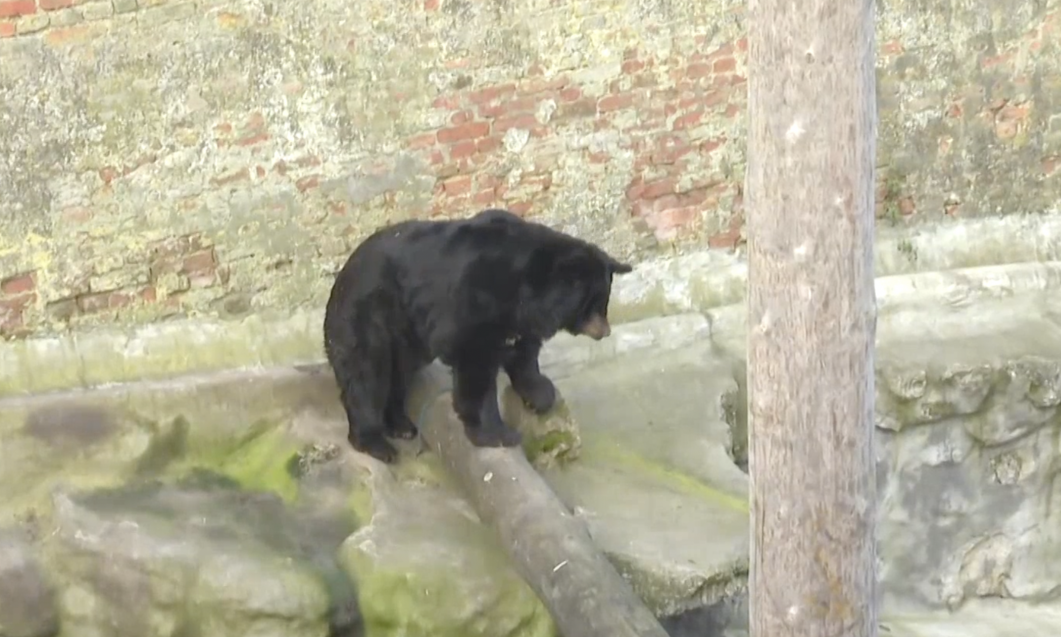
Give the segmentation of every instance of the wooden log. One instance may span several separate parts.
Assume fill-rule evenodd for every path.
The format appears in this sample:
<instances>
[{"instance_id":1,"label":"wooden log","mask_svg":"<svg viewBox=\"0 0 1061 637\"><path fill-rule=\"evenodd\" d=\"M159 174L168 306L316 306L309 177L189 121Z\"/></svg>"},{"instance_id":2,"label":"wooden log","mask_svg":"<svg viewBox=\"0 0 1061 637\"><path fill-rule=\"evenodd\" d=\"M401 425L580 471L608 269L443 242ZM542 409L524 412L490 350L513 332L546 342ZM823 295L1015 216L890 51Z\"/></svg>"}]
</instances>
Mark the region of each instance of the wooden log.
<instances>
[{"instance_id":1,"label":"wooden log","mask_svg":"<svg viewBox=\"0 0 1061 637\"><path fill-rule=\"evenodd\" d=\"M876 462L873 439L875 382L874 194L876 117L873 0L751 0L749 7L749 124L746 205L748 212L748 374L752 540L750 583L751 637L877 637L876 518Z\"/></svg>"},{"instance_id":2,"label":"wooden log","mask_svg":"<svg viewBox=\"0 0 1061 637\"><path fill-rule=\"evenodd\" d=\"M475 448L467 440L461 424L451 407L449 371L437 362L422 371L410 389L407 408L410 417L416 422L425 443L440 456L444 464L461 485L481 520L495 530L518 571L542 600L552 616L560 634L566 637L668 637L652 613L593 542L583 522L576 518L527 460L521 448Z\"/></svg>"}]
</instances>

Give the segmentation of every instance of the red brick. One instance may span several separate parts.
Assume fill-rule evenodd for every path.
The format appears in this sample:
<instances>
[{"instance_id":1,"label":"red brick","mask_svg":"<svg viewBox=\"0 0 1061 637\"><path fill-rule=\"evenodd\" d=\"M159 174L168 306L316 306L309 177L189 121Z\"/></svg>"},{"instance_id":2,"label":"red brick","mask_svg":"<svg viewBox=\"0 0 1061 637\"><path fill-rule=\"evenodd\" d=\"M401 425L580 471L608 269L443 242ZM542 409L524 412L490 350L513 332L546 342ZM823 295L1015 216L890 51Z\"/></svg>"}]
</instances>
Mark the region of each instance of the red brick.
<instances>
[{"instance_id":1,"label":"red brick","mask_svg":"<svg viewBox=\"0 0 1061 637\"><path fill-rule=\"evenodd\" d=\"M658 79L656 73L642 73L633 77L632 87L636 89L650 89L655 88L658 84Z\"/></svg>"},{"instance_id":2,"label":"red brick","mask_svg":"<svg viewBox=\"0 0 1061 637\"><path fill-rule=\"evenodd\" d=\"M304 193L309 190L318 187L320 182L320 175L315 174L302 177L295 182L295 187L300 193Z\"/></svg>"},{"instance_id":3,"label":"red brick","mask_svg":"<svg viewBox=\"0 0 1061 637\"><path fill-rule=\"evenodd\" d=\"M520 181L520 186L526 186L537 189L544 192L550 189L553 182L552 174L542 174L538 175L534 174L525 174Z\"/></svg>"},{"instance_id":4,"label":"red brick","mask_svg":"<svg viewBox=\"0 0 1061 637\"><path fill-rule=\"evenodd\" d=\"M265 132L258 132L239 139L233 143L237 146L244 147L251 146L270 140L270 135Z\"/></svg>"},{"instance_id":5,"label":"red brick","mask_svg":"<svg viewBox=\"0 0 1061 637\"><path fill-rule=\"evenodd\" d=\"M514 214L521 217L527 215L530 211L532 206L532 202L512 202L506 204L507 209Z\"/></svg>"},{"instance_id":6,"label":"red brick","mask_svg":"<svg viewBox=\"0 0 1061 637\"><path fill-rule=\"evenodd\" d=\"M434 145L436 141L436 135L433 133L427 133L414 136L406 140L406 148L413 150L427 148Z\"/></svg>"},{"instance_id":7,"label":"red brick","mask_svg":"<svg viewBox=\"0 0 1061 637\"><path fill-rule=\"evenodd\" d=\"M5 308L0 305L0 336L7 337L17 336L23 327L23 321L21 312Z\"/></svg>"},{"instance_id":8,"label":"red brick","mask_svg":"<svg viewBox=\"0 0 1061 637\"><path fill-rule=\"evenodd\" d=\"M242 180L250 180L250 175L248 167L233 172L217 176L211 179L211 184L215 187L229 185Z\"/></svg>"},{"instance_id":9,"label":"red brick","mask_svg":"<svg viewBox=\"0 0 1061 637\"><path fill-rule=\"evenodd\" d=\"M904 48L901 41L897 40L891 40L881 45L880 49L883 54L888 55L896 55L901 54L904 50Z\"/></svg>"},{"instance_id":10,"label":"red brick","mask_svg":"<svg viewBox=\"0 0 1061 637\"><path fill-rule=\"evenodd\" d=\"M6 18L32 14L36 13L37 9L34 0L0 0L0 18Z\"/></svg>"},{"instance_id":11,"label":"red brick","mask_svg":"<svg viewBox=\"0 0 1061 637\"><path fill-rule=\"evenodd\" d=\"M15 22L6 20L0 20L0 38L5 38L12 37L16 35L16 26Z\"/></svg>"},{"instance_id":12,"label":"red brick","mask_svg":"<svg viewBox=\"0 0 1061 637\"><path fill-rule=\"evenodd\" d=\"M448 144L464 140L481 138L489 134L491 125L487 122L473 122L440 130L437 134L437 139L439 143Z\"/></svg>"},{"instance_id":13,"label":"red brick","mask_svg":"<svg viewBox=\"0 0 1061 637\"><path fill-rule=\"evenodd\" d=\"M623 61L621 66L621 70L624 75L633 75L644 69L646 65L643 61L635 59Z\"/></svg>"},{"instance_id":14,"label":"red brick","mask_svg":"<svg viewBox=\"0 0 1061 637\"><path fill-rule=\"evenodd\" d=\"M727 102L730 96L729 91L724 89L708 91L702 99L702 104L708 109Z\"/></svg>"},{"instance_id":15,"label":"red brick","mask_svg":"<svg viewBox=\"0 0 1061 637\"><path fill-rule=\"evenodd\" d=\"M0 298L0 309L12 312L20 313L36 299L36 292L30 292L15 296Z\"/></svg>"},{"instance_id":16,"label":"red brick","mask_svg":"<svg viewBox=\"0 0 1061 637\"><path fill-rule=\"evenodd\" d=\"M700 210L699 206L687 206L683 207L667 209L652 214L650 223L658 236L666 239L675 238L683 229L687 229L700 219Z\"/></svg>"},{"instance_id":17,"label":"red brick","mask_svg":"<svg viewBox=\"0 0 1061 637\"><path fill-rule=\"evenodd\" d=\"M64 222L75 223L79 224L84 223L90 220L93 214L91 209L83 206L69 206L62 209L61 213L61 217Z\"/></svg>"},{"instance_id":18,"label":"red brick","mask_svg":"<svg viewBox=\"0 0 1061 637\"><path fill-rule=\"evenodd\" d=\"M462 68L470 68L474 66L476 62L476 60L472 58L459 58L447 60L443 64L445 68L450 70Z\"/></svg>"},{"instance_id":19,"label":"red brick","mask_svg":"<svg viewBox=\"0 0 1061 637\"><path fill-rule=\"evenodd\" d=\"M574 102L578 100L582 97L582 92L580 88L572 86L563 89L559 92L560 102Z\"/></svg>"},{"instance_id":20,"label":"red brick","mask_svg":"<svg viewBox=\"0 0 1061 637\"><path fill-rule=\"evenodd\" d=\"M736 60L732 57L727 57L716 60L712 66L713 73L728 73L736 70Z\"/></svg>"},{"instance_id":21,"label":"red brick","mask_svg":"<svg viewBox=\"0 0 1061 637\"><path fill-rule=\"evenodd\" d=\"M496 150L502 146L502 139L499 137L489 137L478 140L476 146L479 153L484 154L492 152Z\"/></svg>"},{"instance_id":22,"label":"red brick","mask_svg":"<svg viewBox=\"0 0 1061 637\"><path fill-rule=\"evenodd\" d=\"M697 110L696 112L688 113L675 119L672 125L672 130L685 130L696 126L702 121L703 113Z\"/></svg>"},{"instance_id":23,"label":"red brick","mask_svg":"<svg viewBox=\"0 0 1061 637\"><path fill-rule=\"evenodd\" d=\"M747 37L743 37L736 41L736 49L742 53L747 52L748 48L748 42Z\"/></svg>"},{"instance_id":24,"label":"red brick","mask_svg":"<svg viewBox=\"0 0 1061 637\"><path fill-rule=\"evenodd\" d=\"M708 64L699 63L697 64L691 64L685 68L684 76L689 79L699 79L712 75L712 67Z\"/></svg>"},{"instance_id":25,"label":"red brick","mask_svg":"<svg viewBox=\"0 0 1061 637\"><path fill-rule=\"evenodd\" d=\"M472 189L472 177L468 175L462 175L448 179L442 183L442 187L445 194L452 197L466 195L470 193Z\"/></svg>"},{"instance_id":26,"label":"red brick","mask_svg":"<svg viewBox=\"0 0 1061 637\"><path fill-rule=\"evenodd\" d=\"M495 189L491 188L490 189L482 190L474 195L472 198L472 203L478 206L483 206L492 204L496 198L496 193Z\"/></svg>"},{"instance_id":27,"label":"red brick","mask_svg":"<svg viewBox=\"0 0 1061 637\"><path fill-rule=\"evenodd\" d=\"M735 104L728 105L723 114L725 117L730 118L734 117L742 112L741 107Z\"/></svg>"},{"instance_id":28,"label":"red brick","mask_svg":"<svg viewBox=\"0 0 1061 637\"><path fill-rule=\"evenodd\" d=\"M648 183L641 189L640 198L645 199L656 199L665 195L674 193L676 188L676 179L672 177L666 177L649 183Z\"/></svg>"},{"instance_id":29,"label":"red brick","mask_svg":"<svg viewBox=\"0 0 1061 637\"><path fill-rule=\"evenodd\" d=\"M707 60L715 60L726 57L731 57L734 52L734 47L732 43L725 43L707 55Z\"/></svg>"},{"instance_id":30,"label":"red brick","mask_svg":"<svg viewBox=\"0 0 1061 637\"><path fill-rule=\"evenodd\" d=\"M689 144L677 137L668 137L663 139L658 150L652 153L652 163L659 165L672 165L692 151L692 147Z\"/></svg>"},{"instance_id":31,"label":"red brick","mask_svg":"<svg viewBox=\"0 0 1061 637\"><path fill-rule=\"evenodd\" d=\"M451 159L460 159L470 157L478 152L476 141L467 140L465 141L459 142L451 146L449 152Z\"/></svg>"},{"instance_id":32,"label":"red brick","mask_svg":"<svg viewBox=\"0 0 1061 637\"><path fill-rule=\"evenodd\" d=\"M740 241L740 228L735 229L727 229L708 238L708 247L717 249L728 248L734 248Z\"/></svg>"},{"instance_id":33,"label":"red brick","mask_svg":"<svg viewBox=\"0 0 1061 637\"><path fill-rule=\"evenodd\" d=\"M263 166L259 165L255 167L255 173L259 179L264 178L267 173L266 169Z\"/></svg>"},{"instance_id":34,"label":"red brick","mask_svg":"<svg viewBox=\"0 0 1061 637\"><path fill-rule=\"evenodd\" d=\"M75 0L38 0L39 7L46 11L51 11L70 7L76 4Z\"/></svg>"},{"instance_id":35,"label":"red brick","mask_svg":"<svg viewBox=\"0 0 1061 637\"><path fill-rule=\"evenodd\" d=\"M519 91L526 95L531 96L545 97L546 94L557 92L567 87L570 82L570 78L565 75L560 75L552 78L537 77L531 80L525 82L520 85Z\"/></svg>"},{"instance_id":36,"label":"red brick","mask_svg":"<svg viewBox=\"0 0 1061 637\"><path fill-rule=\"evenodd\" d=\"M700 146L700 152L703 154L710 154L715 150L722 146L725 141L724 137L723 139L716 139L710 140L703 142Z\"/></svg>"},{"instance_id":37,"label":"red brick","mask_svg":"<svg viewBox=\"0 0 1061 637\"><path fill-rule=\"evenodd\" d=\"M634 97L632 93L623 93L615 95L609 95L602 98L597 102L597 108L599 112L611 112L627 108L633 105Z\"/></svg>"},{"instance_id":38,"label":"red brick","mask_svg":"<svg viewBox=\"0 0 1061 637\"><path fill-rule=\"evenodd\" d=\"M314 155L311 154L305 155L292 160L292 164L298 167L305 168L318 166L323 163L321 159Z\"/></svg>"},{"instance_id":39,"label":"red brick","mask_svg":"<svg viewBox=\"0 0 1061 637\"><path fill-rule=\"evenodd\" d=\"M213 249L208 249L190 255L184 258L182 264L182 271L187 274L193 274L208 271L212 271L216 266L216 258Z\"/></svg>"},{"instance_id":40,"label":"red brick","mask_svg":"<svg viewBox=\"0 0 1061 637\"><path fill-rule=\"evenodd\" d=\"M906 216L912 215L916 210L916 206L913 198L909 196L904 196L899 201L899 210L901 215Z\"/></svg>"},{"instance_id":41,"label":"red brick","mask_svg":"<svg viewBox=\"0 0 1061 637\"><path fill-rule=\"evenodd\" d=\"M537 128L539 123L534 115L528 114L521 114L497 119L493 124L493 133L497 134L503 133L512 128L518 128L530 130Z\"/></svg>"},{"instance_id":42,"label":"red brick","mask_svg":"<svg viewBox=\"0 0 1061 637\"><path fill-rule=\"evenodd\" d=\"M84 313L94 313L108 309L109 307L111 293L107 292L88 294L77 297L77 306L80 311Z\"/></svg>"},{"instance_id":43,"label":"red brick","mask_svg":"<svg viewBox=\"0 0 1061 637\"><path fill-rule=\"evenodd\" d=\"M55 46L85 41L88 37L94 33L99 32L100 28L97 24L84 24L63 28L50 29L45 34L44 39L47 44Z\"/></svg>"},{"instance_id":44,"label":"red brick","mask_svg":"<svg viewBox=\"0 0 1061 637\"><path fill-rule=\"evenodd\" d=\"M539 102L549 97L549 95L542 95L538 96L530 96L518 97L508 100L502 101L498 104L499 114L532 112L536 109Z\"/></svg>"},{"instance_id":45,"label":"red brick","mask_svg":"<svg viewBox=\"0 0 1061 637\"><path fill-rule=\"evenodd\" d=\"M498 86L490 87L471 92L467 94L468 101L474 104L479 104L491 101L505 96L515 92L516 88L514 84L507 84Z\"/></svg>"},{"instance_id":46,"label":"red brick","mask_svg":"<svg viewBox=\"0 0 1061 637\"><path fill-rule=\"evenodd\" d=\"M425 11L435 11L439 9L441 4L441 0L424 0L423 6Z\"/></svg>"},{"instance_id":47,"label":"red brick","mask_svg":"<svg viewBox=\"0 0 1061 637\"><path fill-rule=\"evenodd\" d=\"M34 291L36 287L35 277L33 273L27 272L3 279L0 283L0 291L5 295L18 295Z\"/></svg>"},{"instance_id":48,"label":"red brick","mask_svg":"<svg viewBox=\"0 0 1061 637\"><path fill-rule=\"evenodd\" d=\"M557 111L554 115L554 119L579 118L591 117L597 115L597 101L592 98L585 97L580 99L562 104L558 107Z\"/></svg>"},{"instance_id":49,"label":"red brick","mask_svg":"<svg viewBox=\"0 0 1061 637\"><path fill-rule=\"evenodd\" d=\"M1044 175L1049 176L1055 172L1059 164L1061 164L1061 156L1053 155L1045 157L1041 160L1041 167Z\"/></svg>"},{"instance_id":50,"label":"red brick","mask_svg":"<svg viewBox=\"0 0 1061 637\"><path fill-rule=\"evenodd\" d=\"M474 119L474 113L469 110L463 110L452 114L450 118L450 123L454 125L458 125L466 123Z\"/></svg>"},{"instance_id":51,"label":"red brick","mask_svg":"<svg viewBox=\"0 0 1061 637\"><path fill-rule=\"evenodd\" d=\"M460 108L460 101L458 97L450 95L443 95L438 97L433 101L432 106L433 108L447 110L455 110Z\"/></svg>"}]
</instances>

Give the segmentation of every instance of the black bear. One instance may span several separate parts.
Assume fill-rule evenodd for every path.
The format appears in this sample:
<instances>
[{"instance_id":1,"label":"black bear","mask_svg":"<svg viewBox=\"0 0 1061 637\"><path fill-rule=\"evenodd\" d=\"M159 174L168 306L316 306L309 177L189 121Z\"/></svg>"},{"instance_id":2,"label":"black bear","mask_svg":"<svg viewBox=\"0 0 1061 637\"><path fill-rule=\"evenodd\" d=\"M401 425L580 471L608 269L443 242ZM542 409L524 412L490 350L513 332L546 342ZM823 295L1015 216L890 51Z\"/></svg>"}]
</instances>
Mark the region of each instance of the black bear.
<instances>
[{"instance_id":1,"label":"black bear","mask_svg":"<svg viewBox=\"0 0 1061 637\"><path fill-rule=\"evenodd\" d=\"M497 371L504 369L520 397L535 411L546 412L556 401L555 385L539 371L538 356L543 342L561 330L601 339L611 334L607 316L613 275L631 272L633 267L614 259L597 246L500 209L487 209L466 220L400 222L375 231L354 250L334 281L323 322L324 345L349 422L348 439L354 448L387 463L396 461L397 451L387 438L413 439L419 432L405 412L406 391L414 373L437 358L453 370L453 406L474 446L518 446L522 436L503 422L497 405Z\"/></svg>"}]
</instances>

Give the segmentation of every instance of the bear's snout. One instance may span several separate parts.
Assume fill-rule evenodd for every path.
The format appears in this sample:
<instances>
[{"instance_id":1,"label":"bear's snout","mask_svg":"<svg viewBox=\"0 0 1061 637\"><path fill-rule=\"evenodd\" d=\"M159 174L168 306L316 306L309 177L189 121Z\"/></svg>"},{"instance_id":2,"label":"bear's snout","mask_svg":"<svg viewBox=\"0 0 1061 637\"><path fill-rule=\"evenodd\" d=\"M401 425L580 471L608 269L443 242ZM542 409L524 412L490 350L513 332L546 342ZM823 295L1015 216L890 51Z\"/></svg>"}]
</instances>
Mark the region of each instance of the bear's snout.
<instances>
[{"instance_id":1,"label":"bear's snout","mask_svg":"<svg viewBox=\"0 0 1061 637\"><path fill-rule=\"evenodd\" d=\"M606 318L599 314L593 314L584 324L581 330L583 334L592 338L598 341L610 335L610 326Z\"/></svg>"}]
</instances>

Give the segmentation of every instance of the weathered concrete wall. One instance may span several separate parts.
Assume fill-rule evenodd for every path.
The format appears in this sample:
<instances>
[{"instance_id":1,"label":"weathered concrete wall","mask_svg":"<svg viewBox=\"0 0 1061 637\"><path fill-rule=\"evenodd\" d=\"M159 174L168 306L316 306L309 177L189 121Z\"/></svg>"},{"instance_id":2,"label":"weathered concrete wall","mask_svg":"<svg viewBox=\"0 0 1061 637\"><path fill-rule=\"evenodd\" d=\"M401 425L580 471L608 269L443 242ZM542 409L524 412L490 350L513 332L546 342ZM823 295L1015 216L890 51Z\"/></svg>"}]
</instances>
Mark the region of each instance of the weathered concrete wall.
<instances>
[{"instance_id":1,"label":"weathered concrete wall","mask_svg":"<svg viewBox=\"0 0 1061 637\"><path fill-rule=\"evenodd\" d=\"M677 247L731 246L740 239L745 87L743 1L613 0L596 2L427 0L422 2L218 0L0 0L0 265L0 335L14 336L199 313L229 317L323 304L334 269L362 236L389 219L463 215L488 205L503 205L601 242L622 257L638 259ZM997 0L956 0L933 4L901 0L879 9L881 215L887 224L1052 209L1061 195L1061 114L1061 18L1054 2L1008 3Z\"/></svg>"}]
</instances>

